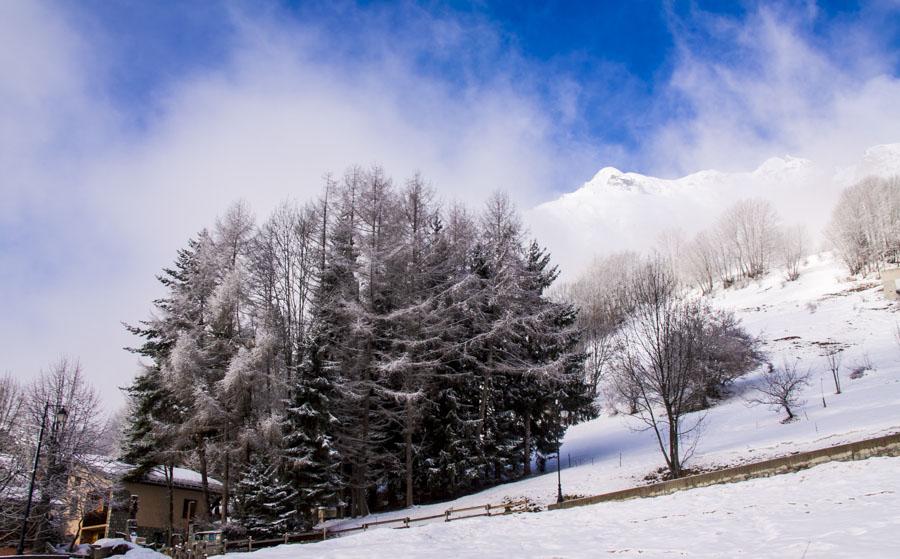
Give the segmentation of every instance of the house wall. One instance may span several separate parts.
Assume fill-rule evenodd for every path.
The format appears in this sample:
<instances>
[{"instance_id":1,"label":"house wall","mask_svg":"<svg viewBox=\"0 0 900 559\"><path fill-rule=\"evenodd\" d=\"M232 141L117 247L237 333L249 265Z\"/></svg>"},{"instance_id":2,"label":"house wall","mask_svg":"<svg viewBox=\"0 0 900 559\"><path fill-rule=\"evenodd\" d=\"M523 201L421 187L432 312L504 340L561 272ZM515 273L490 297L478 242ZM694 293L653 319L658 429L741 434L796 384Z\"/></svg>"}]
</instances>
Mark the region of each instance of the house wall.
<instances>
[{"instance_id":1,"label":"house wall","mask_svg":"<svg viewBox=\"0 0 900 559\"><path fill-rule=\"evenodd\" d=\"M160 540L165 531L168 518L168 492L165 486L134 482L123 482L116 492L115 498L116 506L107 507L105 524L99 533L97 529L86 531L79 536L78 543L88 543L100 537L114 537L117 532L126 532L129 515L130 495L138 495L138 508L136 518L138 534L151 540ZM175 487L173 491L173 531L187 534L190 520L183 517L184 500L196 500L195 518L205 512L203 505L203 490ZM68 520L65 533L72 535L79 531L79 516ZM212 492L211 497L217 495Z\"/></svg>"},{"instance_id":2,"label":"house wall","mask_svg":"<svg viewBox=\"0 0 900 559\"><path fill-rule=\"evenodd\" d=\"M138 527L154 530L164 530L168 520L168 494L166 486L161 486L141 483L125 482L124 487L125 491L138 496L138 508L136 519ZM177 531L187 531L188 519L182 518L184 504L185 500L196 500L196 516L207 512L203 507L203 491L199 490L175 487L173 493L173 508L174 524L173 528Z\"/></svg>"},{"instance_id":3,"label":"house wall","mask_svg":"<svg viewBox=\"0 0 900 559\"><path fill-rule=\"evenodd\" d=\"M900 296L897 292L897 281L900 280L900 268L891 269L882 271L881 274L884 286L884 294L887 299L892 300L900 300Z\"/></svg>"}]
</instances>

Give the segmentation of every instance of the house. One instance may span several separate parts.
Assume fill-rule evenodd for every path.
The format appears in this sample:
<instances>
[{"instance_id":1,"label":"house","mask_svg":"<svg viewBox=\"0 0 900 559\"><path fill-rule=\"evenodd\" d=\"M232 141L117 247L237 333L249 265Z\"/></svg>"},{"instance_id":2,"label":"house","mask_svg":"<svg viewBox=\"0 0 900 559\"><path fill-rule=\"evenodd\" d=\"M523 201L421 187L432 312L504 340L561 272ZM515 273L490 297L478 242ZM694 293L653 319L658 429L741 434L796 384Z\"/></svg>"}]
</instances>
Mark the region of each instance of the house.
<instances>
[{"instance_id":1,"label":"house","mask_svg":"<svg viewBox=\"0 0 900 559\"><path fill-rule=\"evenodd\" d=\"M889 300L900 300L900 268L894 268L881 271L884 288L884 295Z\"/></svg>"},{"instance_id":2,"label":"house","mask_svg":"<svg viewBox=\"0 0 900 559\"><path fill-rule=\"evenodd\" d=\"M75 543L91 543L103 537L114 537L119 533L133 534L151 542L165 542L169 516L169 486L166 468L159 466L139 476L133 476L134 467L121 462L105 461L93 470L99 473L90 478L71 477L68 488L75 493L82 492L75 506L69 511L66 532ZM201 474L192 470L177 467L172 470L172 491L173 533L185 538L192 532L196 518L216 514L222 491L222 483L212 478L207 479L212 511L204 510L205 502Z\"/></svg>"}]
</instances>

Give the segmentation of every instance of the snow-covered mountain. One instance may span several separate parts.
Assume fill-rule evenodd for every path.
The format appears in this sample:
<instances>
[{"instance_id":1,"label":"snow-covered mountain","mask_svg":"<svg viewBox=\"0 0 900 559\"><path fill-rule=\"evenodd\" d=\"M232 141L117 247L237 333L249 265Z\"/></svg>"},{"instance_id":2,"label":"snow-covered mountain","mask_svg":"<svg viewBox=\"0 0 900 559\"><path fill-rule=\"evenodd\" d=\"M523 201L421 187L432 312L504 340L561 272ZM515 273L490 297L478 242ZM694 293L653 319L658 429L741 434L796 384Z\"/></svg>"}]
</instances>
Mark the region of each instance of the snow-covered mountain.
<instances>
[{"instance_id":1,"label":"snow-covered mountain","mask_svg":"<svg viewBox=\"0 0 900 559\"><path fill-rule=\"evenodd\" d=\"M785 223L805 223L814 239L818 239L827 222L839 192L848 185L868 175L883 176L900 173L900 143L871 147L851 166L837 167L827 161L816 162L789 156L770 158L753 171L732 173L707 170L676 179L663 179L606 167L577 190L535 207L527 213L527 220L534 235L548 245L567 277L576 274L596 255L625 249L645 250L655 245L661 234L668 230L680 229L687 237L710 225L727 206L742 198L759 197L769 199L776 207Z\"/></svg>"}]
</instances>

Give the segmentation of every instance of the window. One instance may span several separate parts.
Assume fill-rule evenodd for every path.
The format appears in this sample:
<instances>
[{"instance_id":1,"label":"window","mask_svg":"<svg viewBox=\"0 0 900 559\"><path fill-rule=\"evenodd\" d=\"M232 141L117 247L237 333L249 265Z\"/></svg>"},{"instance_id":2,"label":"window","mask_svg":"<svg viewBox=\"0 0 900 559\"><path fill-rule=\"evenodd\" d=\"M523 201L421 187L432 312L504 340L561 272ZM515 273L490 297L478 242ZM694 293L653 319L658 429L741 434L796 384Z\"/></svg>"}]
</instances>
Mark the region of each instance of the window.
<instances>
[{"instance_id":1,"label":"window","mask_svg":"<svg viewBox=\"0 0 900 559\"><path fill-rule=\"evenodd\" d=\"M130 496L129 515L129 519L135 519L139 508L139 496L133 494Z\"/></svg>"},{"instance_id":2,"label":"window","mask_svg":"<svg viewBox=\"0 0 900 559\"><path fill-rule=\"evenodd\" d=\"M196 509L197 501L193 499L184 499L183 504L182 519L193 519L196 513Z\"/></svg>"}]
</instances>

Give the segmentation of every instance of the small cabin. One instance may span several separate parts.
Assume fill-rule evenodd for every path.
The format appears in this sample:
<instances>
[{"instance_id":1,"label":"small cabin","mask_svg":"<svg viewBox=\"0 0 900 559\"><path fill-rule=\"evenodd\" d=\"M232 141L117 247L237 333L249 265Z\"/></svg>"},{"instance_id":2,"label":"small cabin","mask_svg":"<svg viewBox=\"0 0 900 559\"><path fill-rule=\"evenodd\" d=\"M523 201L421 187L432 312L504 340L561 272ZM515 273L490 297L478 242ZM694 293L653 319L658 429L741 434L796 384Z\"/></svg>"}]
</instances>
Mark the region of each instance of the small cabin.
<instances>
[{"instance_id":1,"label":"small cabin","mask_svg":"<svg viewBox=\"0 0 900 559\"><path fill-rule=\"evenodd\" d=\"M888 269L881 272L884 288L884 296L889 300L900 300L900 268L895 268L891 269Z\"/></svg>"},{"instance_id":2,"label":"small cabin","mask_svg":"<svg viewBox=\"0 0 900 559\"><path fill-rule=\"evenodd\" d=\"M169 515L169 482L166 469L159 466L137 477L130 475L134 467L120 462L108 462L102 468L102 476L109 481L108 489L99 491L96 483L84 484L85 493L80 500L85 503L77 515L70 516L66 531L78 543L92 543L100 538L113 537L120 533L126 533L150 542L164 542ZM222 483L209 477L207 481L211 511L204 510L205 502L201 474L185 468L173 468L171 478L173 505L173 533L181 536L182 542L192 534L195 518L216 514L222 491ZM79 479L70 480L70 490L78 491Z\"/></svg>"}]
</instances>

